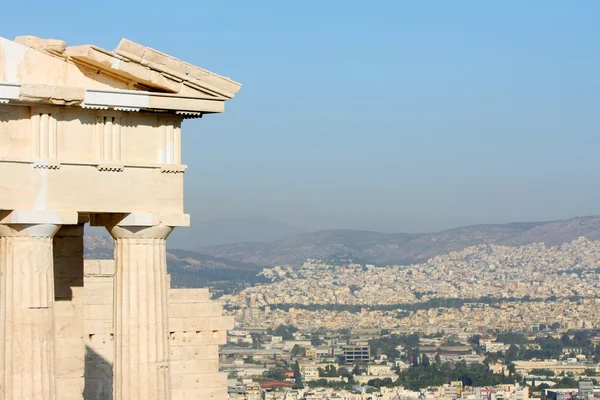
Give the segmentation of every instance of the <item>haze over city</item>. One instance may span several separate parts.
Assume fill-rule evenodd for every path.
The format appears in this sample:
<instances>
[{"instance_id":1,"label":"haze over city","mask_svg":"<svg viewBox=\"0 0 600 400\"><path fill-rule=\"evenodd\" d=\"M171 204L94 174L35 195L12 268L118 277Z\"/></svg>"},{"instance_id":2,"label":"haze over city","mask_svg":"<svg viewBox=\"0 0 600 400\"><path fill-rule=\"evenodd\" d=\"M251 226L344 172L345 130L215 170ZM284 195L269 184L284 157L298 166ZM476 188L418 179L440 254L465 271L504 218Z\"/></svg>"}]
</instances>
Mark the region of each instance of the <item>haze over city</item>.
<instances>
[{"instance_id":1,"label":"haze over city","mask_svg":"<svg viewBox=\"0 0 600 400\"><path fill-rule=\"evenodd\" d=\"M109 30L105 24L75 17L86 13L88 6L82 1L59 7L53 3L33 1L25 14L17 1L3 5L10 19L3 21L3 34L9 38L23 33L64 39L71 45L91 43L108 48L125 36L242 82L245 86L235 101L228 104L226 115L185 122L183 160L190 167L186 175L186 208L196 223L213 219L265 217L278 220L304 231L344 228L396 232L427 232L470 224L552 220L600 213L600 169L597 162L600 80L597 73L600 59L597 17L600 5L592 0L572 3L538 1L499 3L487 2L331 2L210 2L202 5L201 12L185 12L195 3L187 1L165 3L103 2L104 10L119 10Z\"/></svg>"}]
</instances>

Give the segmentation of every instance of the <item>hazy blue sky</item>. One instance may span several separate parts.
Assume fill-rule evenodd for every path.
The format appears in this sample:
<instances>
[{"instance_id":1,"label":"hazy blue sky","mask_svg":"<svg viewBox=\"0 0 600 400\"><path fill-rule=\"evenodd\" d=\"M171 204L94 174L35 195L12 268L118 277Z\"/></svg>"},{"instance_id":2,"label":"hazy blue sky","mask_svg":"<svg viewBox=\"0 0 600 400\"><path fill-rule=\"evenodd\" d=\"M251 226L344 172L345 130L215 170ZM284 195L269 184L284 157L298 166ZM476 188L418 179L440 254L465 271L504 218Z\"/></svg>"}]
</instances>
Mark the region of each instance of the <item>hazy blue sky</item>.
<instances>
[{"instance_id":1,"label":"hazy blue sky","mask_svg":"<svg viewBox=\"0 0 600 400\"><path fill-rule=\"evenodd\" d=\"M221 217L267 216L305 229L350 228L389 231L428 231L468 224L553 219L600 213L600 1L580 1L231 1L145 1L93 2L8 1L4 3L0 36L11 38L23 34L66 39L69 45L94 44L112 50L123 36L244 83L238 97L227 104L225 114L184 123L187 210L196 221Z\"/></svg>"}]
</instances>

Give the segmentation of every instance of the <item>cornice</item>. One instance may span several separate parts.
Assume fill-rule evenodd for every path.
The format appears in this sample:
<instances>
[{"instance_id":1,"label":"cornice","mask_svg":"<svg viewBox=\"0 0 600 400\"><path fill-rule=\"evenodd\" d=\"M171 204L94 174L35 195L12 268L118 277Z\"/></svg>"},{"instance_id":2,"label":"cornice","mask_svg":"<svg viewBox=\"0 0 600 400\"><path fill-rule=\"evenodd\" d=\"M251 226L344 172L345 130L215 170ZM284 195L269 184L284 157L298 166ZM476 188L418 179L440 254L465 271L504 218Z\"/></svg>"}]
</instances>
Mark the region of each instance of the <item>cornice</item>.
<instances>
[{"instance_id":1,"label":"cornice","mask_svg":"<svg viewBox=\"0 0 600 400\"><path fill-rule=\"evenodd\" d=\"M0 103L9 104L45 104L69 106L76 106L89 109L98 109L131 112L143 111L150 112L173 112L187 118L197 118L207 113L219 113L224 111L225 97L191 97L168 93L128 90L106 89L87 89L42 85L31 85L15 83L0 82Z\"/></svg>"}]
</instances>

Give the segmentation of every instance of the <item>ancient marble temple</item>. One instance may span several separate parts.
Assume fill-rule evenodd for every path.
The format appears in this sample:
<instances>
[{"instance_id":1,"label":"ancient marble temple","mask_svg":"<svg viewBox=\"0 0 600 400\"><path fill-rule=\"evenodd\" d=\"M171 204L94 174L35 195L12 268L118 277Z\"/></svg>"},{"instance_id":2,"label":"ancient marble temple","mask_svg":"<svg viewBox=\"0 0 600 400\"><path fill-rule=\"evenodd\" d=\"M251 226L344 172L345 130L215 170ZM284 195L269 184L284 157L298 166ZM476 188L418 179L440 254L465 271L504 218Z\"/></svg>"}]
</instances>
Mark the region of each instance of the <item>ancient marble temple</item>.
<instances>
[{"instance_id":1,"label":"ancient marble temple","mask_svg":"<svg viewBox=\"0 0 600 400\"><path fill-rule=\"evenodd\" d=\"M223 111L226 101L233 98L241 84L124 38L113 52L90 45L67 47L63 41L24 36L11 40L0 38L0 400L101 399L133 400L172 399L227 399L226 380L218 371L218 345L224 342L226 330L232 328L232 320L221 316L220 305L210 302L207 290L170 289L166 266L166 240L174 228L189 226L190 220L183 207L183 176L186 168L181 159L181 121ZM115 260L83 262L83 226L87 223L106 228L115 241Z\"/></svg>"}]
</instances>

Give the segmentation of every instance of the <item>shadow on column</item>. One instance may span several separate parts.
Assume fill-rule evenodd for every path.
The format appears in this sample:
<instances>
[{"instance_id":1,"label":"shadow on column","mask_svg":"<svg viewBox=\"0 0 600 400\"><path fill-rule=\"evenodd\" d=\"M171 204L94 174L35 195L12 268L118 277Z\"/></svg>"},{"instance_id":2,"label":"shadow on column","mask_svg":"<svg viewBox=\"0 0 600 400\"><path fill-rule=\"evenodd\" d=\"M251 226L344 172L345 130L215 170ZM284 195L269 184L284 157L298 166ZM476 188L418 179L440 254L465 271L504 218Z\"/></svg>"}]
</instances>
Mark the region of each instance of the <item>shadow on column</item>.
<instances>
[{"instance_id":1,"label":"shadow on column","mask_svg":"<svg viewBox=\"0 0 600 400\"><path fill-rule=\"evenodd\" d=\"M85 364L85 384L83 396L84 400L113 400L113 367L111 363L89 346L86 345Z\"/></svg>"}]
</instances>

